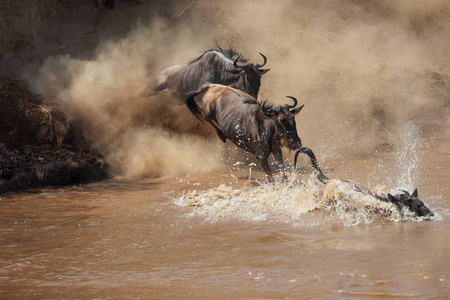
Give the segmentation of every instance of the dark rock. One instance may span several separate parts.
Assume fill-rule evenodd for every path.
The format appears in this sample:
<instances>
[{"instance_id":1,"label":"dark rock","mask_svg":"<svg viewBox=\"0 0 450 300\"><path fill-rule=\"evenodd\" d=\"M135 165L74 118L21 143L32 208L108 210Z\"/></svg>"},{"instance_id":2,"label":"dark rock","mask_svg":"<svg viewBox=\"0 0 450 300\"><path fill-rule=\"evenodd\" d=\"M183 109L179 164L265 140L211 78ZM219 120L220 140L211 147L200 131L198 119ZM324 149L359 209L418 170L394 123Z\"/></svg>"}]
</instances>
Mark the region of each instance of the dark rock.
<instances>
[{"instance_id":1,"label":"dark rock","mask_svg":"<svg viewBox=\"0 0 450 300\"><path fill-rule=\"evenodd\" d=\"M45 105L41 97L32 93L25 84L0 75L0 194L10 191L17 191L29 188L43 187L49 185L68 185L84 183L101 180L108 176L108 166L100 155L92 150L84 138L80 128L68 121L64 113L57 107Z\"/></svg>"}]
</instances>

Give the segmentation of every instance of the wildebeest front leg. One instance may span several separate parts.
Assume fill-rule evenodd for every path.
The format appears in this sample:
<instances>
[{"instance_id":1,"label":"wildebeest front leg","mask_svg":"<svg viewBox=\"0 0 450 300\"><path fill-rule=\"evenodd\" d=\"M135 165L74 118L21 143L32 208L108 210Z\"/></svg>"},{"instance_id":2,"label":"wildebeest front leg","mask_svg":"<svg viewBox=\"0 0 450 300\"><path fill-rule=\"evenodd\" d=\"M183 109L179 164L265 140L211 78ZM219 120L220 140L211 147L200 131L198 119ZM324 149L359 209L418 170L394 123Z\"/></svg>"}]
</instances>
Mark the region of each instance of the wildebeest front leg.
<instances>
[{"instance_id":1,"label":"wildebeest front leg","mask_svg":"<svg viewBox=\"0 0 450 300\"><path fill-rule=\"evenodd\" d=\"M280 149L274 153L275 160L277 164L278 169L276 170L280 172L284 170L282 154L282 150Z\"/></svg>"},{"instance_id":2,"label":"wildebeest front leg","mask_svg":"<svg viewBox=\"0 0 450 300\"><path fill-rule=\"evenodd\" d=\"M269 182L273 182L274 180L270 170L270 167L268 162L268 158L266 157L257 157L261 164L263 168L267 175Z\"/></svg>"},{"instance_id":3,"label":"wildebeest front leg","mask_svg":"<svg viewBox=\"0 0 450 300\"><path fill-rule=\"evenodd\" d=\"M287 180L287 175L284 169L283 161L282 152L281 148L275 152L274 155L276 163L278 168L277 171L283 173L283 179L286 180Z\"/></svg>"}]
</instances>

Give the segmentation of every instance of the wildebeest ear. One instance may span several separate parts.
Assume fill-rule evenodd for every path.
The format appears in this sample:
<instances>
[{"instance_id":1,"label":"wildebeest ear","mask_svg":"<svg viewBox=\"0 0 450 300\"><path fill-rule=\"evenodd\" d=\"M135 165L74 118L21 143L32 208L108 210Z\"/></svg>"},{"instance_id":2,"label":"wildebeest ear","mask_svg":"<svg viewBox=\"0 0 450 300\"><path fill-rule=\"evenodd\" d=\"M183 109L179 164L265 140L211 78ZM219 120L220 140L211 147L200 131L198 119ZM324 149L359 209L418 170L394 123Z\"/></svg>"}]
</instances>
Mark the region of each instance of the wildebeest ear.
<instances>
[{"instance_id":1,"label":"wildebeest ear","mask_svg":"<svg viewBox=\"0 0 450 300\"><path fill-rule=\"evenodd\" d=\"M398 203L398 200L392 195L388 193L387 196L388 200L393 203L395 204Z\"/></svg>"},{"instance_id":2,"label":"wildebeest ear","mask_svg":"<svg viewBox=\"0 0 450 300\"><path fill-rule=\"evenodd\" d=\"M302 109L304 106L304 104L301 106L291 110L291 113L295 115L299 113Z\"/></svg>"},{"instance_id":3,"label":"wildebeest ear","mask_svg":"<svg viewBox=\"0 0 450 300\"><path fill-rule=\"evenodd\" d=\"M411 196L417 198L418 196L418 192L417 187L412 194Z\"/></svg>"},{"instance_id":4,"label":"wildebeest ear","mask_svg":"<svg viewBox=\"0 0 450 300\"><path fill-rule=\"evenodd\" d=\"M232 70L225 70L225 72L231 75L239 75L244 71L240 70L235 70L236 69Z\"/></svg>"},{"instance_id":5,"label":"wildebeest ear","mask_svg":"<svg viewBox=\"0 0 450 300\"><path fill-rule=\"evenodd\" d=\"M263 75L269 71L271 70L269 69L259 69L260 76L261 75Z\"/></svg>"}]
</instances>

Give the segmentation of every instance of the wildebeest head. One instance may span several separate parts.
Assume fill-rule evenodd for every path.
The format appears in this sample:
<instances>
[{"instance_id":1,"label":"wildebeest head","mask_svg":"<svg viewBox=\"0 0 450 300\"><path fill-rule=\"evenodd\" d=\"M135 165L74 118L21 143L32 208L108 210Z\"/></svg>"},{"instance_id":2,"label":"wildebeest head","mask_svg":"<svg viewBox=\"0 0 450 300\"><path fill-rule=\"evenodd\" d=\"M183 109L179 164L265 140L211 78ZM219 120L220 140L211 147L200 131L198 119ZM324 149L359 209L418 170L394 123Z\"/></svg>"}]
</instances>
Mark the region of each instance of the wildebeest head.
<instances>
[{"instance_id":1,"label":"wildebeest head","mask_svg":"<svg viewBox=\"0 0 450 300\"><path fill-rule=\"evenodd\" d=\"M300 149L302 146L301 140L297 133L295 117L302 109L304 105L296 108L297 104L297 99L290 96L286 96L294 101L293 105L286 104L282 106L273 106L269 108L266 107L266 99L261 105L261 110L267 117L276 118L276 123L281 132L282 136L282 142L284 142L286 146L292 150Z\"/></svg>"},{"instance_id":2,"label":"wildebeest head","mask_svg":"<svg viewBox=\"0 0 450 300\"><path fill-rule=\"evenodd\" d=\"M387 196L388 200L396 205L401 209L401 208L405 206L409 208L409 210L418 216L423 217L430 217L434 215L424 204L418 197L418 192L416 188L412 194L410 194L406 191L402 190L403 194L398 194L394 196L388 193Z\"/></svg>"},{"instance_id":3,"label":"wildebeest head","mask_svg":"<svg viewBox=\"0 0 450 300\"><path fill-rule=\"evenodd\" d=\"M244 63L239 62L239 58L240 58L242 54L239 54L234 60L232 65L236 68L232 70L224 70L229 74L236 76L240 76L240 80L244 90L249 94L256 99L258 94L261 83L261 76L269 71L271 69L260 69L267 63L267 59L262 53L258 53L263 57L264 60L262 64Z\"/></svg>"}]
</instances>

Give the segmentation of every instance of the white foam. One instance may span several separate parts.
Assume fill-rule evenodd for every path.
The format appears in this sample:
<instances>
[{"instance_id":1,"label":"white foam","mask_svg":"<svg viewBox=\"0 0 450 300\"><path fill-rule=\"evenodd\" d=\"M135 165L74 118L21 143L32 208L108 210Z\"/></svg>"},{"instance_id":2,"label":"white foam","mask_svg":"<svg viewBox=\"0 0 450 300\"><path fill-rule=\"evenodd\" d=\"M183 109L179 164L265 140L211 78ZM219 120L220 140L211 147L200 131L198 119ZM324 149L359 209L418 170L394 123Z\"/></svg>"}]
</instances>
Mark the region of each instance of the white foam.
<instances>
[{"instance_id":1,"label":"white foam","mask_svg":"<svg viewBox=\"0 0 450 300\"><path fill-rule=\"evenodd\" d=\"M307 181L294 184L290 182L286 183L266 184L254 187L235 188L225 184L203 191L192 191L186 192L179 198L175 200L176 204L183 206L191 206L194 210L188 215L195 216L202 216L208 221L216 221L226 218L232 218L250 221L267 221L297 224L311 212L325 212L327 216L325 219L312 221L307 217L309 224L302 224L312 226L317 225L321 222L328 222L330 218L349 226L359 224L369 224L376 220L383 219L394 221L401 221L402 217L393 204L381 201L369 195L356 191L352 183L336 179L329 182L324 186L311 176ZM387 191L387 187L377 187L378 191Z\"/></svg>"}]
</instances>

